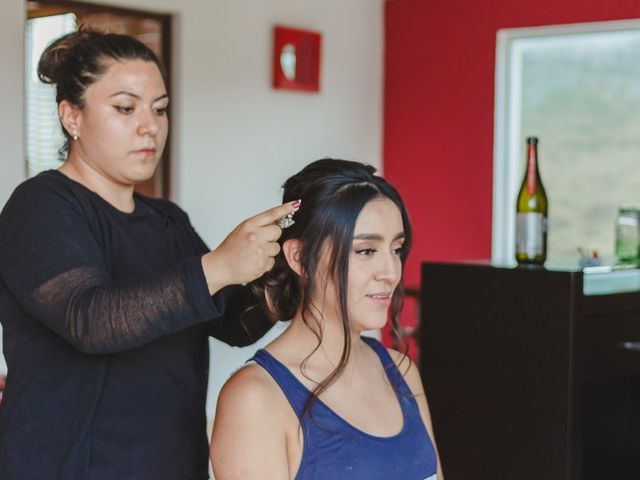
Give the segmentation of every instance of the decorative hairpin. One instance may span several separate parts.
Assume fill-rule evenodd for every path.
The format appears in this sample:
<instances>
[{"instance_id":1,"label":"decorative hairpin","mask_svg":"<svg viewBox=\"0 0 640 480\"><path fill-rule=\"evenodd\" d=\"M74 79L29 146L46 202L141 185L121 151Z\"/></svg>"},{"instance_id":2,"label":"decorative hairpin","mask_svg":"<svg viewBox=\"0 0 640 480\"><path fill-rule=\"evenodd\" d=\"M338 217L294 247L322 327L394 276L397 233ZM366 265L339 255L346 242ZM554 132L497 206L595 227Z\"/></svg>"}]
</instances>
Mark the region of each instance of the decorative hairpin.
<instances>
[{"instance_id":1,"label":"decorative hairpin","mask_svg":"<svg viewBox=\"0 0 640 480\"><path fill-rule=\"evenodd\" d=\"M292 217L293 217L293 213L289 213L289 214L277 220L278 225L281 229L285 229L291 227L295 222Z\"/></svg>"}]
</instances>

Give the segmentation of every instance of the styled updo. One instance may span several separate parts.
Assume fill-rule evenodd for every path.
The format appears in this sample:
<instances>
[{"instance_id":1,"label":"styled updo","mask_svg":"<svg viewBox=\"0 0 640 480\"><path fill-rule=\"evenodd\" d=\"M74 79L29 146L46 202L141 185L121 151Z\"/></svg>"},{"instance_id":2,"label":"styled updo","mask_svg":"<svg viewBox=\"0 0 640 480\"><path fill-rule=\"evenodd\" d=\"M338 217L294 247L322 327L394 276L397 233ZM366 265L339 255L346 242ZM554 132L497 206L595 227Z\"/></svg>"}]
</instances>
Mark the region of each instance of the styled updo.
<instances>
[{"instance_id":1,"label":"styled updo","mask_svg":"<svg viewBox=\"0 0 640 480\"><path fill-rule=\"evenodd\" d=\"M143 43L131 36L112 33L104 33L82 26L79 30L60 37L46 48L40 58L38 66L38 77L43 83L56 85L56 100L58 104L64 100L79 108L85 107L85 91L104 74L109 66L109 61L128 60L141 60L156 63L166 83L166 76L163 66L153 51ZM63 131L69 142L69 135L63 127Z\"/></svg>"},{"instance_id":2,"label":"styled updo","mask_svg":"<svg viewBox=\"0 0 640 480\"><path fill-rule=\"evenodd\" d=\"M321 322L316 316L311 302L317 288L316 275L327 243L329 247L329 274L336 287L345 341L341 361L331 374L313 391L309 404L341 374L345 367L351 351L351 333L347 301L347 287L349 260L356 221L364 206L372 200L382 198L391 200L399 209L403 221L404 245L400 256L403 268L411 245L411 226L405 206L397 190L381 177L375 174L375 167L357 162L335 159L322 159L308 165L284 183L283 203L301 199L301 207L292 218L296 221L291 227L284 229L279 240L281 245L289 239L298 239L302 244L300 260L303 275L298 275L290 268L282 251L275 258L275 264L271 271L252 283L251 287L265 309L277 320L290 320L300 309L304 323L318 336L318 347L322 338ZM404 291L400 282L393 294L390 310L392 327L399 334L399 319Z\"/></svg>"}]
</instances>

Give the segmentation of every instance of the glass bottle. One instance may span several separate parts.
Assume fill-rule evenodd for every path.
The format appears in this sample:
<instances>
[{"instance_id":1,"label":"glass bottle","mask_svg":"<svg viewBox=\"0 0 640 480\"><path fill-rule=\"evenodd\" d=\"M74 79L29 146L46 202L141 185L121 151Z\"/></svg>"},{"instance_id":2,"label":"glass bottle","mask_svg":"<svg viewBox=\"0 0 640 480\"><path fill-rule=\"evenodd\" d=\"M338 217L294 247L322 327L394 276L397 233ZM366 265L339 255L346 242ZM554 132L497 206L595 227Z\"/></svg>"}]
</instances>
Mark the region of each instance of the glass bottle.
<instances>
[{"instance_id":1,"label":"glass bottle","mask_svg":"<svg viewBox=\"0 0 640 480\"><path fill-rule=\"evenodd\" d=\"M546 259L547 253L547 231L548 203L546 193L539 173L537 145L539 140L535 137L528 137L526 141L527 147L527 165L523 181L517 197L516 214L516 260L519 264L542 265Z\"/></svg>"},{"instance_id":2,"label":"glass bottle","mask_svg":"<svg viewBox=\"0 0 640 480\"><path fill-rule=\"evenodd\" d=\"M640 246L640 210L633 208L619 208L615 228L615 254L619 263L635 263L638 261Z\"/></svg>"}]
</instances>

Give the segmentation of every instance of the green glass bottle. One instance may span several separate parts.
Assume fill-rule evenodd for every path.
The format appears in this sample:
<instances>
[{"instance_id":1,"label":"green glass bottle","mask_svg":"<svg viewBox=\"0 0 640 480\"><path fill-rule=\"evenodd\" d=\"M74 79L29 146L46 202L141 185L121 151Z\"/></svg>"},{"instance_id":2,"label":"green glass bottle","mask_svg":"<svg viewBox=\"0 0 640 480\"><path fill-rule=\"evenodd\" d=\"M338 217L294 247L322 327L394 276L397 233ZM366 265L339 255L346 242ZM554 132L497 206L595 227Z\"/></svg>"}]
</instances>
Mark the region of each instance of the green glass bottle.
<instances>
[{"instance_id":1,"label":"green glass bottle","mask_svg":"<svg viewBox=\"0 0 640 480\"><path fill-rule=\"evenodd\" d=\"M533 265L541 265L545 262L547 254L547 229L548 205L546 193L542 183L539 171L537 145L539 140L535 137L528 137L526 141L527 147L527 165L523 181L517 197L516 216L516 260L518 264Z\"/></svg>"}]
</instances>

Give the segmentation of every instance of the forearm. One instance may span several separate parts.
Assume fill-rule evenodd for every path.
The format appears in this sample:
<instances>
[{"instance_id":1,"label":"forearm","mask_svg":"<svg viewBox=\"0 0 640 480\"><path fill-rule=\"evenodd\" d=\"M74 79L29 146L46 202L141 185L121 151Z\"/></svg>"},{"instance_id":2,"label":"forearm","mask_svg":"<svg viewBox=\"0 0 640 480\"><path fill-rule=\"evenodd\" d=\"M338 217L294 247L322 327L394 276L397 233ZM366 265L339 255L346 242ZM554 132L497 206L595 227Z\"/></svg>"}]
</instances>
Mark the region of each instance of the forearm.
<instances>
[{"instance_id":1,"label":"forearm","mask_svg":"<svg viewBox=\"0 0 640 480\"><path fill-rule=\"evenodd\" d=\"M208 320L221 313L222 306L216 304L208 294L204 281L192 272L196 259L189 264L185 263L148 278L139 278L110 283L100 272L91 272L84 269L77 269L55 277L40 287L35 293L36 316L78 349L86 353L97 354L112 353L132 349L164 336Z\"/></svg>"}]
</instances>

